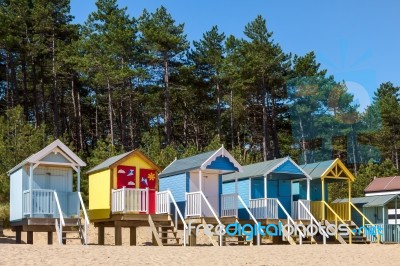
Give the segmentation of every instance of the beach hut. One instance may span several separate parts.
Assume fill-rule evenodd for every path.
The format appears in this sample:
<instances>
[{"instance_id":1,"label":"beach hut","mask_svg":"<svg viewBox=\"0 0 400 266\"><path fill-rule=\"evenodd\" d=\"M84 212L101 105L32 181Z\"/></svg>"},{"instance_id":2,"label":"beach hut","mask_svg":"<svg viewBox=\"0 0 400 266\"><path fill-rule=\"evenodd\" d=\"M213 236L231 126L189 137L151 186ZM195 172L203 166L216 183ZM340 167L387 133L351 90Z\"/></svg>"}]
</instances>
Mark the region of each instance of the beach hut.
<instances>
[{"instance_id":1,"label":"beach hut","mask_svg":"<svg viewBox=\"0 0 400 266\"><path fill-rule=\"evenodd\" d=\"M55 140L45 148L32 155L17 165L8 172L10 179L10 221L12 229L16 232L16 239L17 243L21 243L21 232L27 232L27 243L33 244L33 232L48 232L48 243L52 244L53 232L57 232L58 239L60 243L66 243L67 233L75 231L82 243L87 245L87 233L89 222L80 191L80 168L87 165L81 159L59 140ZM80 217L80 210L83 210L84 216L84 220L82 224ZM76 173L76 183L75 190L73 184L74 172Z\"/></svg>"},{"instance_id":2,"label":"beach hut","mask_svg":"<svg viewBox=\"0 0 400 266\"><path fill-rule=\"evenodd\" d=\"M357 206L350 201L337 203L329 203L329 192L328 188L329 184L341 182L346 184L346 188L348 193L348 198L351 199L351 185L355 178L353 175L340 159L334 159L336 160L331 160L301 165L302 169L311 177L310 188L310 207L312 215L317 219L328 225L332 223L337 227L339 223L348 224L348 229L351 230L361 227L362 225L356 224L352 219L352 213L355 212L362 217L367 225L371 226L375 226L362 212ZM337 235L336 238L340 243L350 243L354 242L363 243L367 243L365 236L358 236L354 233L351 233L348 238ZM307 184L304 182L299 182L299 190L300 196L305 195Z\"/></svg>"},{"instance_id":3,"label":"beach hut","mask_svg":"<svg viewBox=\"0 0 400 266\"><path fill-rule=\"evenodd\" d=\"M201 224L207 224L220 225L227 224L237 221L234 215L222 218L220 214L221 208L222 181L221 175L225 173L238 172L242 172L242 167L223 146L219 149L174 161L161 172L159 176L160 188L161 193L169 192L170 196L170 202L175 204L172 208L167 208L160 206L160 209L168 209L169 214L175 212L175 221L178 222L177 213L184 213L184 217L181 222L185 228L184 232L188 231L190 235L190 245L196 245L196 230L191 230ZM219 245L224 245L222 235L219 235L217 242L213 237L208 235L211 242L214 246ZM190 228L186 227L188 223L192 226Z\"/></svg>"},{"instance_id":4,"label":"beach hut","mask_svg":"<svg viewBox=\"0 0 400 266\"><path fill-rule=\"evenodd\" d=\"M204 217L219 220L222 189L222 182L221 175L225 173L238 172L242 172L242 167L223 146L219 149L174 161L161 172L159 176L160 187L160 191L171 191L174 198L180 211L185 214L185 218L200 218Z\"/></svg>"},{"instance_id":5,"label":"beach hut","mask_svg":"<svg viewBox=\"0 0 400 266\"><path fill-rule=\"evenodd\" d=\"M98 229L98 238L99 244L104 244L104 227L115 227L115 245L122 245L121 227L129 227L131 235L131 244L136 245L136 228L139 226L149 226L149 221L150 215L156 214L156 194L158 190L158 174L161 170L158 166L139 150L134 150L110 158L89 170L87 173L89 177L89 216L91 220Z\"/></svg>"},{"instance_id":6,"label":"beach hut","mask_svg":"<svg viewBox=\"0 0 400 266\"><path fill-rule=\"evenodd\" d=\"M310 195L306 193L300 197L295 198L293 193L294 183L302 181L309 185L310 178L306 172L300 167L289 157L276 159L244 166L242 172L223 175L222 179L223 183L222 192L223 192L222 199L228 199L234 197L239 196L239 201L237 211L237 217L240 219L250 219L252 214L257 219L280 219L284 218L305 219L309 219L307 212L303 208L303 204L308 210L309 206L309 199ZM224 206L223 213L229 213L233 206L230 201L226 200ZM303 203L298 205L299 201Z\"/></svg>"},{"instance_id":7,"label":"beach hut","mask_svg":"<svg viewBox=\"0 0 400 266\"><path fill-rule=\"evenodd\" d=\"M396 194L387 194L385 195L377 195L361 197L352 198L351 202L360 209L367 218L372 223L379 229L377 233L380 233L380 241L384 243L400 243L400 226L396 218L397 214L397 206L400 206L400 196ZM362 216L358 212L353 209L352 212L352 220L357 224L363 227L370 228L371 226L365 223ZM378 241L377 235L371 234L367 230L366 236L369 241L375 242ZM348 198L336 199L332 204L347 204ZM389 210L393 210L393 213Z\"/></svg>"}]
</instances>

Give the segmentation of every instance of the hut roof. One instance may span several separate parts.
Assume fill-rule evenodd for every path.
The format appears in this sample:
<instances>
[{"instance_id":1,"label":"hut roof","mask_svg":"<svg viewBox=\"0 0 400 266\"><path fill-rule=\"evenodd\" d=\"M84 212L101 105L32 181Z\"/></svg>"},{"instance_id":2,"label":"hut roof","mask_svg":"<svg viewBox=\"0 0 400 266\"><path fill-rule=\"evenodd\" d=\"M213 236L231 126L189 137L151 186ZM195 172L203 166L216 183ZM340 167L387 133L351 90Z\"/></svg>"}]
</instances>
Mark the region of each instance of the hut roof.
<instances>
[{"instance_id":1,"label":"hut roof","mask_svg":"<svg viewBox=\"0 0 400 266\"><path fill-rule=\"evenodd\" d=\"M138 150L133 150L122 154L111 157L89 170L87 173L88 174L96 172L113 167L115 165L122 160L130 155L134 154L138 155L148 163L154 167L158 171L160 171L160 168L151 160L140 151Z\"/></svg>"},{"instance_id":2,"label":"hut roof","mask_svg":"<svg viewBox=\"0 0 400 266\"><path fill-rule=\"evenodd\" d=\"M377 192L384 192L391 191L400 190L400 176L393 176L389 177L376 178L365 188L364 192L368 193Z\"/></svg>"},{"instance_id":3,"label":"hut roof","mask_svg":"<svg viewBox=\"0 0 400 266\"><path fill-rule=\"evenodd\" d=\"M390 202L397 197L398 198L400 198L398 195L379 195L377 196L372 196L360 197L352 198L351 201L354 204L361 204L363 208L364 207L377 207L384 206ZM332 203L343 203L348 202L348 198L343 198L345 199L337 199Z\"/></svg>"},{"instance_id":4,"label":"hut roof","mask_svg":"<svg viewBox=\"0 0 400 266\"><path fill-rule=\"evenodd\" d=\"M160 173L159 177L162 177L184 172L191 170L198 169L206 169L207 166L219 156L223 156L228 158L230 162L232 162L239 172L242 171L242 167L229 153L223 146L220 149L203 153L189 157L177 160L175 160L169 165Z\"/></svg>"},{"instance_id":5,"label":"hut roof","mask_svg":"<svg viewBox=\"0 0 400 266\"><path fill-rule=\"evenodd\" d=\"M57 139L47 146L41 150L34 154L30 156L17 165L15 166L10 170L8 172L9 176L11 174L25 165L29 163L33 164L37 163L46 156L55 150L63 152L63 156L70 160L71 160L77 165L82 167L87 165L86 164L85 162L84 162L73 152L63 143L58 139Z\"/></svg>"},{"instance_id":6,"label":"hut roof","mask_svg":"<svg viewBox=\"0 0 400 266\"><path fill-rule=\"evenodd\" d=\"M238 179L257 177L261 177L266 176L271 173L278 173L296 175L303 175L308 178L310 176L294 162L292 160L290 157L281 158L247 165L243 166L243 173L227 174L222 177L223 182Z\"/></svg>"}]
</instances>

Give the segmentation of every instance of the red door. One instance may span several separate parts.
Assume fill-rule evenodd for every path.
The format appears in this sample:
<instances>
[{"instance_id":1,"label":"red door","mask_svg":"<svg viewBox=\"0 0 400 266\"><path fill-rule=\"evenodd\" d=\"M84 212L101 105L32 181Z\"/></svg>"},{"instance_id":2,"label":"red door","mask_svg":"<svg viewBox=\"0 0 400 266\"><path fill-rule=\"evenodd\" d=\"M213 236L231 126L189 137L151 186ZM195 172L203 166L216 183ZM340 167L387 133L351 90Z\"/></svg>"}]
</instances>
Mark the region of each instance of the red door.
<instances>
[{"instance_id":1,"label":"red door","mask_svg":"<svg viewBox=\"0 0 400 266\"><path fill-rule=\"evenodd\" d=\"M149 205L148 203L149 209L149 213L151 214L155 214L156 212L156 193L157 179L156 172L155 170L147 169L140 169L139 182L140 180L140 188L149 188Z\"/></svg>"}]
</instances>

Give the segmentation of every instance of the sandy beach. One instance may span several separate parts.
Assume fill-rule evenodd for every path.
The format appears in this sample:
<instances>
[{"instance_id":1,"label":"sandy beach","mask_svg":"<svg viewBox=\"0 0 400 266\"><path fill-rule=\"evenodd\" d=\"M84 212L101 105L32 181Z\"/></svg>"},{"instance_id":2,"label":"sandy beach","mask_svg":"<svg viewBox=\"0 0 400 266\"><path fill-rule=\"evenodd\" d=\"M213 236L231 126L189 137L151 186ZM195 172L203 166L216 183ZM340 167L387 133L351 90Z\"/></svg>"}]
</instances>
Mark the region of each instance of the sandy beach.
<instances>
[{"instance_id":1,"label":"sandy beach","mask_svg":"<svg viewBox=\"0 0 400 266\"><path fill-rule=\"evenodd\" d=\"M14 233L9 230L5 230L6 237L0 237L0 265L52 265L56 264L67 265L201 265L323 265L399 265L400 257L400 245L396 244L390 245L380 245L376 244L364 245L342 245L338 244L326 245L304 245L300 246L280 245L218 247L207 246L189 247L166 247L144 246L150 244L151 236L147 228L138 228L138 246L129 246L129 236L125 230L123 234L123 246L113 246L113 230L110 228L106 230L106 246L99 246L95 244L97 240L96 230L90 230L91 245L87 246L81 246L78 241L72 240L64 246L59 245L54 238L54 245L46 245L47 233L35 233L33 245L22 244L16 246ZM26 234L22 234L22 240L25 241Z\"/></svg>"}]
</instances>

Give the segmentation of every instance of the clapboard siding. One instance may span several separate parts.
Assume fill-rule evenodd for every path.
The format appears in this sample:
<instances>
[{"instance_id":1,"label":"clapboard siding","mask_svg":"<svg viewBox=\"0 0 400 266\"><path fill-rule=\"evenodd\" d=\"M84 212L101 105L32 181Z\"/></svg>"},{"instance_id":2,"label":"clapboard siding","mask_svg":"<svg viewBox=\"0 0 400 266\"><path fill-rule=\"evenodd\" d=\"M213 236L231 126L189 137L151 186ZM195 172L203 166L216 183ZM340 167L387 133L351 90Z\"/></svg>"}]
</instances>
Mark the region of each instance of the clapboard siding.
<instances>
[{"instance_id":1,"label":"clapboard siding","mask_svg":"<svg viewBox=\"0 0 400 266\"><path fill-rule=\"evenodd\" d=\"M164 191L169 189L174 197L176 202L177 202L185 201L185 194L187 187L187 175L186 173L182 173L180 174L174 175L166 177L163 177L159 179L159 183L160 191Z\"/></svg>"},{"instance_id":2,"label":"clapboard siding","mask_svg":"<svg viewBox=\"0 0 400 266\"><path fill-rule=\"evenodd\" d=\"M14 221L21 220L23 216L22 211L22 193L23 195L22 187L23 177L22 168L20 168L20 169L12 173L10 177L10 186L13 190L10 190L10 221Z\"/></svg>"},{"instance_id":3,"label":"clapboard siding","mask_svg":"<svg viewBox=\"0 0 400 266\"><path fill-rule=\"evenodd\" d=\"M238 193L243 200L246 205L249 206L249 181L248 179L244 179L242 180L238 180L238 184L237 185L238 189ZM235 182L227 182L222 184L222 194L228 194L235 193ZM249 216L243 205L239 202L238 203L238 213L239 219L249 219Z\"/></svg>"}]
</instances>

